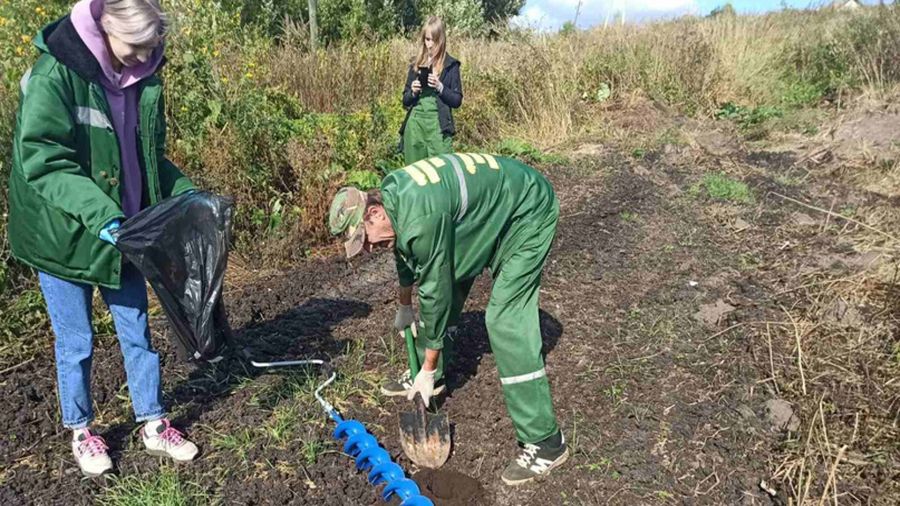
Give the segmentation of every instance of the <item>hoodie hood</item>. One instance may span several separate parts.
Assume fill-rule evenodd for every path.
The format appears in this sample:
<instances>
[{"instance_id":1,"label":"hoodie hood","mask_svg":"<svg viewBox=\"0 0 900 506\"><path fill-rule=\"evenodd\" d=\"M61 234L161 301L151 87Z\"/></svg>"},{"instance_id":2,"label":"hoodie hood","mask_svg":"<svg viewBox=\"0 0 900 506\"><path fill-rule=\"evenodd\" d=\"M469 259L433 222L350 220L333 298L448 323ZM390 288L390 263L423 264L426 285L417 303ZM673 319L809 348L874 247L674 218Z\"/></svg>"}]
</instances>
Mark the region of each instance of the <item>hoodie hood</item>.
<instances>
[{"instance_id":1,"label":"hoodie hood","mask_svg":"<svg viewBox=\"0 0 900 506\"><path fill-rule=\"evenodd\" d=\"M121 74L116 73L113 67L112 56L109 52L100 21L103 9L104 0L81 0L73 7L70 19L74 29L82 43L89 51L98 64L102 83L106 88L121 89L127 88L154 74L160 66L163 58L163 48L162 44L153 51L149 60L139 65L130 67L122 67Z\"/></svg>"}]
</instances>

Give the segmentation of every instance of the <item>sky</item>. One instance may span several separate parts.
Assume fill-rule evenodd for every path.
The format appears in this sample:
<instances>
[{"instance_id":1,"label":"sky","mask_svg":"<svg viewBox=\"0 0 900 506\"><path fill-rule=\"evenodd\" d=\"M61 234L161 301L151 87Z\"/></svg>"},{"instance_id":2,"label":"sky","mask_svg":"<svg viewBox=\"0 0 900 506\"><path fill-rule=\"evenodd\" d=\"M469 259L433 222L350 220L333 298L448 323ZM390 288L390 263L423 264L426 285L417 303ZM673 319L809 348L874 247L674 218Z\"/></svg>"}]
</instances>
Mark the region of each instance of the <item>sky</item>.
<instances>
[{"instance_id":1,"label":"sky","mask_svg":"<svg viewBox=\"0 0 900 506\"><path fill-rule=\"evenodd\" d=\"M675 17L685 14L706 14L729 0L581 0L581 9L577 23L579 27L584 28L604 23L609 13L613 13L612 17L624 7L626 14L626 21L636 21ZM519 25L545 30L557 30L564 22L574 20L580 0L527 0L526 4L514 22ZM737 12L748 13L757 13L781 9L783 5L794 8L805 8L826 3L829 0L730 0ZM879 0L863 0L863 4L877 4Z\"/></svg>"}]
</instances>

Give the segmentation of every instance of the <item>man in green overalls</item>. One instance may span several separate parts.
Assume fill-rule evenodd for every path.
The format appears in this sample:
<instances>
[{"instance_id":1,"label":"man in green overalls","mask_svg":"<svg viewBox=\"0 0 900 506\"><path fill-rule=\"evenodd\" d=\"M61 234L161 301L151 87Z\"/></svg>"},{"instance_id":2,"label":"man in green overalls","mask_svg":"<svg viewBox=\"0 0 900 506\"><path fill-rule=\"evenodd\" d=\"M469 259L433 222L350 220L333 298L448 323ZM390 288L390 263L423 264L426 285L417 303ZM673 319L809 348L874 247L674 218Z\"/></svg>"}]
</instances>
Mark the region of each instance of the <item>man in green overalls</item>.
<instances>
[{"instance_id":1,"label":"man in green overalls","mask_svg":"<svg viewBox=\"0 0 900 506\"><path fill-rule=\"evenodd\" d=\"M387 175L379 189L365 193L353 187L342 188L335 197L330 210L331 233L348 235L344 246L348 258L379 246L394 247L401 289L401 300L410 297L412 284L417 282L420 318L418 335L420 370L406 393L410 400L418 391L427 404L434 393L436 380L442 375L442 357L447 329L458 318L473 280L487 267L495 280L485 319L506 402L523 453L502 472L503 482L513 485L527 482L562 464L568 457L567 447L556 420L543 361L538 306L541 273L555 234L560 206L551 186L539 172L517 161L488 155L459 153L428 158Z\"/></svg>"}]
</instances>

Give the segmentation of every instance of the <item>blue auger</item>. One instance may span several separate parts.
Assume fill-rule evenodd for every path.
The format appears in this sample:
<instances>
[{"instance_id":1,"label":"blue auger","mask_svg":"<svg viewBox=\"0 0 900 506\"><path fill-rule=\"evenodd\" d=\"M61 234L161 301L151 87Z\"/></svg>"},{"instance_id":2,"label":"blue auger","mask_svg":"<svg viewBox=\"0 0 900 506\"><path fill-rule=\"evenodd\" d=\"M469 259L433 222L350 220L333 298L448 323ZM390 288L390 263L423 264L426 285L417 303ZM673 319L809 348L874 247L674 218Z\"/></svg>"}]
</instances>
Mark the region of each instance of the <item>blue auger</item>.
<instances>
[{"instance_id":1,"label":"blue auger","mask_svg":"<svg viewBox=\"0 0 900 506\"><path fill-rule=\"evenodd\" d=\"M417 484L406 476L402 468L392 460L388 452L379 445L375 436L368 432L363 424L355 420L344 420L333 406L321 396L321 391L335 380L336 372L332 369L330 377L315 390L315 397L324 411L336 424L333 435L336 439L344 441L343 451L355 459L356 468L360 471L367 472L368 482L374 486L384 485L381 498L387 503L394 495L401 501L400 506L433 506L433 501L422 495ZM328 365L322 360L299 360L268 363L252 362L253 366L260 368L305 365Z\"/></svg>"}]
</instances>

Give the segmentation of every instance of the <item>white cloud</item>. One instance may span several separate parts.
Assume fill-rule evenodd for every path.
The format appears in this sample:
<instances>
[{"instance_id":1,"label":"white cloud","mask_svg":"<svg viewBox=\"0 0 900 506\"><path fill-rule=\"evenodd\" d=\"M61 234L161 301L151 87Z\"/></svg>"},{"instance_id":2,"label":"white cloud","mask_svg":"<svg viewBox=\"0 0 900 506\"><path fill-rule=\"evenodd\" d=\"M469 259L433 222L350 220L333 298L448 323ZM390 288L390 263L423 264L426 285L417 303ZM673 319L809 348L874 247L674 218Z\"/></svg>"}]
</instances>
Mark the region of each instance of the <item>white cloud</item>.
<instances>
[{"instance_id":1,"label":"white cloud","mask_svg":"<svg viewBox=\"0 0 900 506\"><path fill-rule=\"evenodd\" d=\"M559 28L565 20L573 20L580 3L579 26L585 27L601 23L609 16L615 16L624 10L627 20L635 21L700 12L698 0L580 0L528 0L520 16L515 17L513 22L520 26L540 27L544 29Z\"/></svg>"},{"instance_id":2,"label":"white cloud","mask_svg":"<svg viewBox=\"0 0 900 506\"><path fill-rule=\"evenodd\" d=\"M511 23L515 26L526 28L531 28L543 31L557 29L563 24L562 20L552 15L544 8L538 5L528 4L519 15L512 18Z\"/></svg>"}]
</instances>

